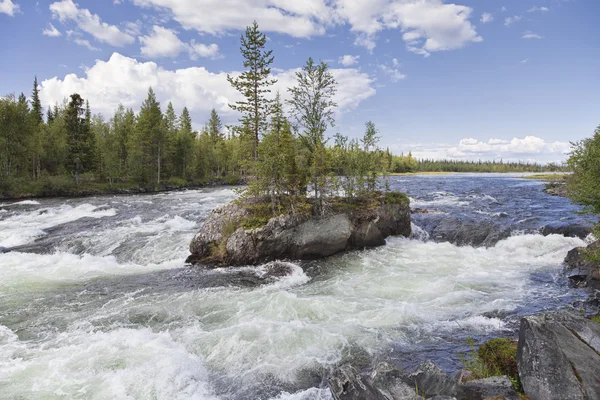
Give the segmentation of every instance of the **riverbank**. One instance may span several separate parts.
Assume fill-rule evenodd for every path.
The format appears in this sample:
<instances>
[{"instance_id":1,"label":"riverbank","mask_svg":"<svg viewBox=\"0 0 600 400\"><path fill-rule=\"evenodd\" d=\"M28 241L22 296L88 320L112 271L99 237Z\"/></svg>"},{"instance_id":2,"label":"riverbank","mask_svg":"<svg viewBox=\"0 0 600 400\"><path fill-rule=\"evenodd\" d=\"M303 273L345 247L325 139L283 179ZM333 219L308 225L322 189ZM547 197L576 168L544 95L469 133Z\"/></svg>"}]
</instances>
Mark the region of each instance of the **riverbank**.
<instances>
[{"instance_id":1,"label":"riverbank","mask_svg":"<svg viewBox=\"0 0 600 400\"><path fill-rule=\"evenodd\" d=\"M146 194L220 186L242 185L246 182L242 179L237 177L229 177L216 180L210 180L190 182L176 179L172 179L158 185L142 185L131 182L115 182L111 185L107 182L91 181L85 181L77 185L72 177L62 176L44 177L34 181L20 179L0 180L0 201L20 200L38 198L86 197L104 195L123 195Z\"/></svg>"}]
</instances>

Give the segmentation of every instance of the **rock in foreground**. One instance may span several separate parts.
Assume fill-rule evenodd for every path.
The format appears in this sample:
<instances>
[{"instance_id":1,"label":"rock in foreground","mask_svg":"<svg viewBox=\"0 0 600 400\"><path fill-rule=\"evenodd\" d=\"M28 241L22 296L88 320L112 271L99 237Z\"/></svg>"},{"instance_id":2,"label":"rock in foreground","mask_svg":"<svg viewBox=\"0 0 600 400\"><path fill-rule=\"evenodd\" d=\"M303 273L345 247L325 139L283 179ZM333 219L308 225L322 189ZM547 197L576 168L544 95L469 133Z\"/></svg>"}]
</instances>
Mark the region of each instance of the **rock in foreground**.
<instances>
[{"instance_id":1,"label":"rock in foreground","mask_svg":"<svg viewBox=\"0 0 600 400\"><path fill-rule=\"evenodd\" d=\"M384 245L386 238L393 235L409 237L411 230L409 199L401 193L391 192L361 204L340 202L323 216L285 214L271 218L261 226L248 228L248 221L253 222L252 210L257 204L243 203L238 200L212 212L190 244L190 255L187 261L193 264L222 265L245 265L280 259L306 260L324 258L344 251Z\"/></svg>"},{"instance_id":2,"label":"rock in foreground","mask_svg":"<svg viewBox=\"0 0 600 400\"><path fill-rule=\"evenodd\" d=\"M531 400L555 400L600 399L600 324L583 318L563 313L530 316L522 319L520 330L517 358L520 379L525 393Z\"/></svg>"}]
</instances>

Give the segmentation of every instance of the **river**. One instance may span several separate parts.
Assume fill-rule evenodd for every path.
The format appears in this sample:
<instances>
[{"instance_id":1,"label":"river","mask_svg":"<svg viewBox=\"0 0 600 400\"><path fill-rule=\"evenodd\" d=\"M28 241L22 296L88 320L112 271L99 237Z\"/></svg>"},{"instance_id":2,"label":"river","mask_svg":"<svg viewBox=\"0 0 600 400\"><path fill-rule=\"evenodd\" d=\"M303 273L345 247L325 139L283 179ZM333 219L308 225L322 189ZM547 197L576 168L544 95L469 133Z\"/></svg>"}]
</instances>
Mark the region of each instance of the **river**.
<instances>
[{"instance_id":1,"label":"river","mask_svg":"<svg viewBox=\"0 0 600 400\"><path fill-rule=\"evenodd\" d=\"M342 362L389 360L408 368L430 358L450 374L460 368L460 353L470 350L465 340L471 336L477 343L491 336L514 336L521 316L544 310L560 309L585 296L585 292L568 288L561 263L569 249L585 244L582 239L536 233L546 223L581 223L580 209L565 198L546 196L541 182L523 179L516 175L454 175L391 177L391 187L408 193L414 206L430 211L414 217L414 238L390 238L385 247L333 257L329 260L292 265L293 274L256 286L244 277L264 275L265 266L207 270L184 266L190 240L211 210L237 197L230 187L146 195L32 200L0 204L0 247L14 250L0 254L0 399L331 399L324 378L332 367ZM418 225L437 215L460 216L510 228L511 235L488 248L437 243Z\"/></svg>"}]
</instances>

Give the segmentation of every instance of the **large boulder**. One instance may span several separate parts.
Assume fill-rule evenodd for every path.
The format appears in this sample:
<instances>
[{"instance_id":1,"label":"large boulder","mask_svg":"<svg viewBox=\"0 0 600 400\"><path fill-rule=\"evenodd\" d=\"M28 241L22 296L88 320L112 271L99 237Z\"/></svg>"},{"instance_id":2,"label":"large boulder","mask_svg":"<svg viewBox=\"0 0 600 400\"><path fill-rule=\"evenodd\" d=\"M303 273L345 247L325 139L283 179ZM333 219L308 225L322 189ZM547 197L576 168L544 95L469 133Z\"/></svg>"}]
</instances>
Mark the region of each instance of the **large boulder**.
<instances>
[{"instance_id":1,"label":"large boulder","mask_svg":"<svg viewBox=\"0 0 600 400\"><path fill-rule=\"evenodd\" d=\"M552 314L543 314L526 317L521 320L517 358L520 379L525 393L531 400L583 400L600 399L600 324L594 322L581 317L565 313L556 313Z\"/></svg>"},{"instance_id":2,"label":"large boulder","mask_svg":"<svg viewBox=\"0 0 600 400\"><path fill-rule=\"evenodd\" d=\"M385 239L390 236L410 236L411 230L409 202L405 195L394 193L372 201L366 208L344 203L323 215L319 216L283 214L269 219L264 225L253 228L246 228L243 222L253 219L247 204L237 201L213 211L191 242L188 262L194 264L217 265L240 265L255 264L280 259L310 260L324 258L348 250L385 245Z\"/></svg>"}]
</instances>

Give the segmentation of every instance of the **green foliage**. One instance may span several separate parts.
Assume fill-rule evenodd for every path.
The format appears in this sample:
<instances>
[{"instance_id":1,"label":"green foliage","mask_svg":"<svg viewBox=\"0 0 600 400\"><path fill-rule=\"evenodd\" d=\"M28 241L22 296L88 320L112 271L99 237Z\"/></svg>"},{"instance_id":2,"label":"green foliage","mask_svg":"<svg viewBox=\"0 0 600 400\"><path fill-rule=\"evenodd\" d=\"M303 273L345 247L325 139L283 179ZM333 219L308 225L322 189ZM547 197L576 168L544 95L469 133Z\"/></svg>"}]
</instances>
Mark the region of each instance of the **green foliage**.
<instances>
[{"instance_id":1,"label":"green foliage","mask_svg":"<svg viewBox=\"0 0 600 400\"><path fill-rule=\"evenodd\" d=\"M314 193L314 197L317 201L317 213L324 213L324 199L327 195L328 187L329 155L326 149L325 133L328 127L334 127L334 112L337 105L333 100L336 90L336 82L326 63L322 61L317 65L310 57L300 72L296 73L297 83L295 87L287 89L291 95L291 99L287 101L291 108L291 113L301 140L308 151L308 174Z\"/></svg>"},{"instance_id":2,"label":"green foliage","mask_svg":"<svg viewBox=\"0 0 600 400\"><path fill-rule=\"evenodd\" d=\"M473 339L468 338L467 342L472 349L468 354L461 356L462 361L465 368L473 373L472 379L481 379L496 376L504 375L508 376L517 392L523 392L522 387L519 379L516 356L517 352L517 342L511 340L507 338L495 338L488 341L481 345L476 352Z\"/></svg>"},{"instance_id":3,"label":"green foliage","mask_svg":"<svg viewBox=\"0 0 600 400\"><path fill-rule=\"evenodd\" d=\"M266 35L258 30L258 22L254 21L252 26L246 28L245 35L241 35L241 53L244 59L243 65L246 70L242 72L240 76L236 77L227 76L227 81L246 99L229 105L232 109L242 113L241 124L252 137L252 155L255 162L258 158L258 148L260 136L266 129L267 119L271 112L272 100L266 96L270 91L269 87L276 83L275 79L270 79L271 65L274 59L271 50L264 50L267 40Z\"/></svg>"},{"instance_id":4,"label":"green foliage","mask_svg":"<svg viewBox=\"0 0 600 400\"><path fill-rule=\"evenodd\" d=\"M600 314L594 316L593 315L590 319L595 322L600 323Z\"/></svg>"},{"instance_id":5,"label":"green foliage","mask_svg":"<svg viewBox=\"0 0 600 400\"><path fill-rule=\"evenodd\" d=\"M600 187L597 182L600 182L600 125L595 129L594 136L572 144L573 148L567 163L572 168L573 173L567 180L568 196L576 202L584 206L586 212L596 215L600 214ZM600 252L589 250L583 254L589 261L597 263L600 262ZM600 235L600 223L596 223L593 228L594 235Z\"/></svg>"},{"instance_id":6,"label":"green foliage","mask_svg":"<svg viewBox=\"0 0 600 400\"><path fill-rule=\"evenodd\" d=\"M389 191L384 194L384 198L383 200L385 204L394 204L407 205L411 202L407 195L401 192L391 191Z\"/></svg>"}]
</instances>

